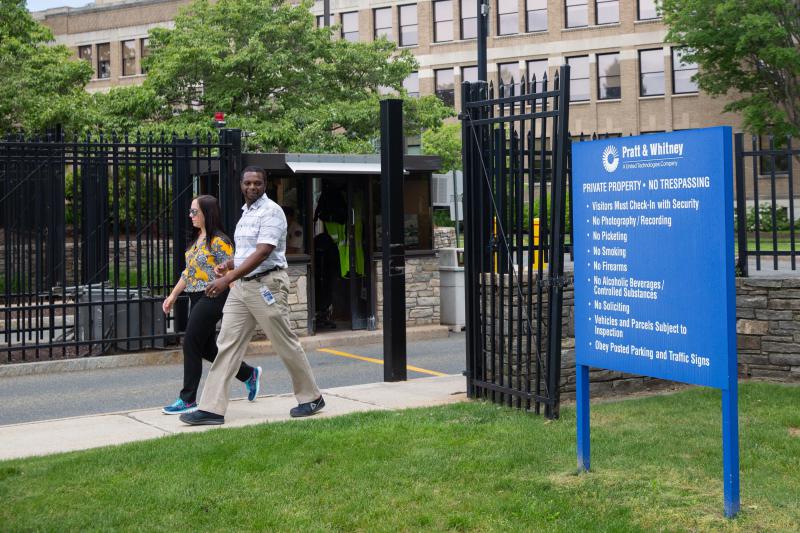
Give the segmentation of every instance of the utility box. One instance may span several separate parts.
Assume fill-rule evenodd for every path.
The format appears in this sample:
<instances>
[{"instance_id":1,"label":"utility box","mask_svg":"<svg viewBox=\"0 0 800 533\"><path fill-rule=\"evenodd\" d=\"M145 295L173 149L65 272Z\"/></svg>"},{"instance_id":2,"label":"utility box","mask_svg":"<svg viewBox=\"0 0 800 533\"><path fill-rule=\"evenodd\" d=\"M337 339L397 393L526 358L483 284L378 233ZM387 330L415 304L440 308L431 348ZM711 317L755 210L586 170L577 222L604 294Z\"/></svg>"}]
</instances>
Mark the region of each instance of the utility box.
<instances>
[{"instance_id":1,"label":"utility box","mask_svg":"<svg viewBox=\"0 0 800 533\"><path fill-rule=\"evenodd\" d=\"M103 353L113 349L123 351L135 351L144 348L164 348L166 330L165 315L161 309L160 300L151 297L149 290L143 290L122 288L116 289L96 286L88 287L79 287L78 303L80 308L77 317L78 339L86 341L91 340L114 339L103 345ZM161 336L161 338L141 339L149 336Z\"/></svg>"},{"instance_id":2,"label":"utility box","mask_svg":"<svg viewBox=\"0 0 800 533\"><path fill-rule=\"evenodd\" d=\"M449 325L460 331L465 325L465 299L464 276L464 248L444 248L438 250L439 255L441 323L445 325Z\"/></svg>"}]
</instances>

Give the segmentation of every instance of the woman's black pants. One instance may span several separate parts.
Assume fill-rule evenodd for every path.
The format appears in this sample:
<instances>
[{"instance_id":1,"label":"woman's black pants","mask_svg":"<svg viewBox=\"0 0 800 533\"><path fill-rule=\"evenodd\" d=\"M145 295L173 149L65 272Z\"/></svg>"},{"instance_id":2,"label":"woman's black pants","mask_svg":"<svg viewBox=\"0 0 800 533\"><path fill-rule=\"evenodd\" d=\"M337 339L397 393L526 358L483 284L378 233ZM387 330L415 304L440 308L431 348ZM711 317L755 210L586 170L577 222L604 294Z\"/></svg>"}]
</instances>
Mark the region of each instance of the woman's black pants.
<instances>
[{"instance_id":1,"label":"woman's black pants","mask_svg":"<svg viewBox=\"0 0 800 533\"><path fill-rule=\"evenodd\" d=\"M188 293L191 303L191 307L184 339L183 349L184 359L184 383L179 397L186 403L195 402L202 373L202 358L212 363L217 356L216 333L216 324L221 319L223 310L229 291L227 290L218 297L208 298L203 291ZM236 377L239 381L244 382L252 376L253 368L242 361Z\"/></svg>"}]
</instances>

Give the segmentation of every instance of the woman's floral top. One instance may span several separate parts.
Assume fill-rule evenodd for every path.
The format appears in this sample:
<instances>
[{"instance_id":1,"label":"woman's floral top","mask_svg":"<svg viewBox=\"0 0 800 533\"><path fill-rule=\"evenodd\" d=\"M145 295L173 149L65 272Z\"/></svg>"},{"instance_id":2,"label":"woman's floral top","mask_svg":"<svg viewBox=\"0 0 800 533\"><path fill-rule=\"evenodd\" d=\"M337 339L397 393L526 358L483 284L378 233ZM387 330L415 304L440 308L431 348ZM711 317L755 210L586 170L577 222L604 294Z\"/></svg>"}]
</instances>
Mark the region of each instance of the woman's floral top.
<instances>
[{"instance_id":1,"label":"woman's floral top","mask_svg":"<svg viewBox=\"0 0 800 533\"><path fill-rule=\"evenodd\" d=\"M180 277L186 282L186 292L197 292L205 290L207 284L215 279L214 267L233 257L233 248L231 243L219 237L214 237L209 246L205 239L197 241L185 252L186 267Z\"/></svg>"}]
</instances>

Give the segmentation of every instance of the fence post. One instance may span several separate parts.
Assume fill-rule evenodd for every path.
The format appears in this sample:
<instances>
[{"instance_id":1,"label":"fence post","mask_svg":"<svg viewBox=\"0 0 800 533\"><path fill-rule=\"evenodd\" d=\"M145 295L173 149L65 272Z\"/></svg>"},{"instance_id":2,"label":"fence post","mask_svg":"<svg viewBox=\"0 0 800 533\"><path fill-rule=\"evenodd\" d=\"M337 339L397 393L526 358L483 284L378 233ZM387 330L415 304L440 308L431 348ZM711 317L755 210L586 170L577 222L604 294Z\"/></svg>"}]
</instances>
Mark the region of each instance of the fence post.
<instances>
[{"instance_id":1,"label":"fence post","mask_svg":"<svg viewBox=\"0 0 800 533\"><path fill-rule=\"evenodd\" d=\"M559 68L558 114L553 142L555 157L551 193L552 216L551 214L550 241L551 249L549 271L549 300L548 369L547 378L550 401L545 408L545 416L550 419L559 418L560 392L561 350L564 257L563 259L565 215L564 208L566 194L565 183L567 164L567 136L569 103L569 66L565 65Z\"/></svg>"},{"instance_id":2,"label":"fence post","mask_svg":"<svg viewBox=\"0 0 800 533\"><path fill-rule=\"evenodd\" d=\"M474 236L474 222L472 217L474 200L473 196L474 162L474 151L470 136L472 126L469 120L470 115L468 105L472 100L474 88L470 82L463 82L461 98L462 107L460 117L461 121L463 170L463 210L464 232L465 308L466 350L467 354L466 361L467 394L471 399L476 397L476 389L473 381L479 373L481 359L476 356L478 346L476 332L481 330L476 315L475 283L473 279L475 275L474 260L475 250L473 242Z\"/></svg>"},{"instance_id":3,"label":"fence post","mask_svg":"<svg viewBox=\"0 0 800 533\"><path fill-rule=\"evenodd\" d=\"M81 277L82 283L90 285L106 281L108 277L108 170L108 155L104 150L101 136L100 146L94 146L95 150L90 150L88 145L81 166L81 235L82 239L81 254ZM115 223L120 224L119 218Z\"/></svg>"},{"instance_id":4,"label":"fence post","mask_svg":"<svg viewBox=\"0 0 800 533\"><path fill-rule=\"evenodd\" d=\"M229 235L233 235L234 228L240 216L242 200L239 180L242 163L242 131L237 129L223 129L220 133L220 141L222 145L220 157L219 188L220 202L224 226Z\"/></svg>"},{"instance_id":5,"label":"fence post","mask_svg":"<svg viewBox=\"0 0 800 533\"><path fill-rule=\"evenodd\" d=\"M65 256L64 252L66 239L65 202L65 175L64 150L64 137L59 125L47 135L51 141L51 151L53 162L48 168L49 180L48 188L49 196L47 218L46 260L46 281L48 288L54 286L61 280L65 271Z\"/></svg>"},{"instance_id":6,"label":"fence post","mask_svg":"<svg viewBox=\"0 0 800 533\"><path fill-rule=\"evenodd\" d=\"M191 205L192 191L192 180L190 172L191 140L187 139L174 139L173 179L173 279L178 279L185 266L185 260L184 253L186 248L188 231L188 211ZM183 298L179 298L175 304L175 316L174 330L175 334L185 332L188 317L188 302Z\"/></svg>"},{"instance_id":7,"label":"fence post","mask_svg":"<svg viewBox=\"0 0 800 533\"><path fill-rule=\"evenodd\" d=\"M406 363L405 268L403 185L403 129L402 100L388 99L380 102L381 120L381 167L382 255L384 352L384 381L405 381L407 377Z\"/></svg>"},{"instance_id":8,"label":"fence post","mask_svg":"<svg viewBox=\"0 0 800 533\"><path fill-rule=\"evenodd\" d=\"M744 137L744 133L737 133L735 136L735 176L736 200L738 250L737 267L742 277L748 277L747 237L746 230L746 209L745 180L743 147Z\"/></svg>"}]
</instances>

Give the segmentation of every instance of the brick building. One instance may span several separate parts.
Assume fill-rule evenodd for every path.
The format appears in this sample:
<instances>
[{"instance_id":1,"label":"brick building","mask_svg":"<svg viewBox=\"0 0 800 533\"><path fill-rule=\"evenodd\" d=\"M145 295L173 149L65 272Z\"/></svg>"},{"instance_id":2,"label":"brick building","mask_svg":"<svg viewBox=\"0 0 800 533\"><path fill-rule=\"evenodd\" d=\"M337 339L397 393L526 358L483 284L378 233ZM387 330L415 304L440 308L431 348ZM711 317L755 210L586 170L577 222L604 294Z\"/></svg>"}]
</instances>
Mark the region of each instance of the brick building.
<instances>
[{"instance_id":1,"label":"brick building","mask_svg":"<svg viewBox=\"0 0 800 533\"><path fill-rule=\"evenodd\" d=\"M697 68L680 60L680 49L664 43L665 27L656 10L654 0L491 0L488 52L488 75L496 83L507 83L524 75L553 75L558 66L566 62L572 66L570 131L622 135L729 124L738 127L738 116L721 113L725 101L700 93L690 78ZM457 88L462 81L476 79L476 0L426 0L415 3L398 0L331 0L331 23L339 26L337 38L366 41L385 35L415 55L421 67L406 80L408 92L422 94L436 93L446 101L461 104ZM147 31L156 26L170 26L179 8L191 0L96 0L95 4L81 8L56 8L34 13L37 18L53 30L57 41L93 63L96 75L87 88L93 92L118 85L140 83L145 75L140 60L147 53ZM318 24L322 24L322 2L318 2L312 7Z\"/></svg>"}]
</instances>

